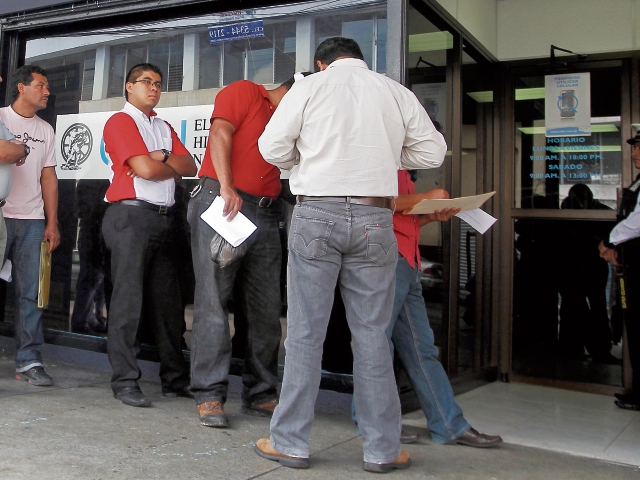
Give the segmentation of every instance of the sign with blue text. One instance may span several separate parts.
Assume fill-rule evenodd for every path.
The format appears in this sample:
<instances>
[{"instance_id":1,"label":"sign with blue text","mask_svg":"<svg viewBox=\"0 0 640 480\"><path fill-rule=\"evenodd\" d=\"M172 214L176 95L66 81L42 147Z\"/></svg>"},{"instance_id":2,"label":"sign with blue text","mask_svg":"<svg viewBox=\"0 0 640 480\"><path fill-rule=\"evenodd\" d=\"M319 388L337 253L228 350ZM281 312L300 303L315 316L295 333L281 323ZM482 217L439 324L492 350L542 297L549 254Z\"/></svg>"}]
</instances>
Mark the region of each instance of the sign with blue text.
<instances>
[{"instance_id":1,"label":"sign with blue text","mask_svg":"<svg viewBox=\"0 0 640 480\"><path fill-rule=\"evenodd\" d=\"M212 44L241 39L260 37L264 37L264 29L263 20L255 20L257 21L218 26L211 26L208 28L209 36L209 43Z\"/></svg>"},{"instance_id":2,"label":"sign with blue text","mask_svg":"<svg viewBox=\"0 0 640 480\"><path fill-rule=\"evenodd\" d=\"M559 75L545 75L545 131L546 137L591 136L590 83L590 73L572 73Z\"/></svg>"}]
</instances>

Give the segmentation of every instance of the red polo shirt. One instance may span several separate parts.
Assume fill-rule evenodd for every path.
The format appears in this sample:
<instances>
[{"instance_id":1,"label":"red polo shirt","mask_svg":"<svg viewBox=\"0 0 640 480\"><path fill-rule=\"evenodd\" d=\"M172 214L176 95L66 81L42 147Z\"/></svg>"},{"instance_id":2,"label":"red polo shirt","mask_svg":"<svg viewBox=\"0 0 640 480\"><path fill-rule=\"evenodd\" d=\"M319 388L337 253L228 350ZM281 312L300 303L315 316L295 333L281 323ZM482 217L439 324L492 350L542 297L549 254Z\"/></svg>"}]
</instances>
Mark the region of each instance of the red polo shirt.
<instances>
[{"instance_id":1,"label":"red polo shirt","mask_svg":"<svg viewBox=\"0 0 640 480\"><path fill-rule=\"evenodd\" d=\"M258 148L258 140L270 118L275 110L275 106L269 100L266 89L262 86L246 80L242 80L231 84L218 93L215 102L212 120L216 118L222 118L230 122L235 129L232 139L231 168L235 187L256 196L266 196L274 199L278 197L281 189L279 168L265 162ZM199 175L218 179L212 163L210 152L207 147Z\"/></svg>"},{"instance_id":2,"label":"red polo shirt","mask_svg":"<svg viewBox=\"0 0 640 480\"><path fill-rule=\"evenodd\" d=\"M418 215L405 215L401 212L395 212L393 218L394 232L397 239L399 254L403 256L413 268L417 264L420 268L420 255L418 247L420 232L420 227L418 219ZM409 172L405 170L398 170L398 195L415 193L415 186L411 179Z\"/></svg>"}]
</instances>

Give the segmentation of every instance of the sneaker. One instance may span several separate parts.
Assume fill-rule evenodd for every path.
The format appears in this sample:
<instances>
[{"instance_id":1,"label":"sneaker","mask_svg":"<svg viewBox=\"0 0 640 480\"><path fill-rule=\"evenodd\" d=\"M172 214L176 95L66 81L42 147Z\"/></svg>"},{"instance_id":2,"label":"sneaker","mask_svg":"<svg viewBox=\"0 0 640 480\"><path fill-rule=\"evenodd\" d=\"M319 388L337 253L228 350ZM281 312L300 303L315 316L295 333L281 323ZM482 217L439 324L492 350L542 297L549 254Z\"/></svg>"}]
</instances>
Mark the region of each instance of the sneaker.
<instances>
[{"instance_id":1,"label":"sneaker","mask_svg":"<svg viewBox=\"0 0 640 480\"><path fill-rule=\"evenodd\" d=\"M15 378L19 380L28 381L30 384L38 386L50 386L53 384L53 380L51 376L47 374L42 366L35 366L28 370L23 372L16 372Z\"/></svg>"}]
</instances>

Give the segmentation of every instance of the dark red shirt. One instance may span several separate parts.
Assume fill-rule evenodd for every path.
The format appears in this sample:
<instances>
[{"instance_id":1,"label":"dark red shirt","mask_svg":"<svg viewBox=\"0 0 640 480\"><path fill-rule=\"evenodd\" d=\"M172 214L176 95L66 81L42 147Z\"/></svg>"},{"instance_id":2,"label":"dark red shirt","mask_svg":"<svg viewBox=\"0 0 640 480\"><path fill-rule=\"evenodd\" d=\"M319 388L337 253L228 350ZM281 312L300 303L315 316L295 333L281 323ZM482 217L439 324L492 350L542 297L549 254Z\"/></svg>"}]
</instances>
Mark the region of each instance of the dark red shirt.
<instances>
[{"instance_id":1,"label":"dark red shirt","mask_svg":"<svg viewBox=\"0 0 640 480\"><path fill-rule=\"evenodd\" d=\"M281 189L279 168L265 162L258 148L258 140L270 118L275 110L275 106L269 100L266 89L262 86L246 80L242 80L231 84L218 93L211 119L222 118L230 122L235 128L232 139L231 168L235 187L256 196L266 196L274 199L278 197ZM218 179L212 163L210 152L207 147L199 175Z\"/></svg>"},{"instance_id":2,"label":"dark red shirt","mask_svg":"<svg viewBox=\"0 0 640 480\"><path fill-rule=\"evenodd\" d=\"M405 215L401 212L395 212L393 218L394 233L397 239L399 254L403 256L413 268L417 264L420 268L420 255L418 247L420 232L420 228L418 215ZM404 170L398 170L398 195L415 193L415 186L408 171Z\"/></svg>"}]
</instances>

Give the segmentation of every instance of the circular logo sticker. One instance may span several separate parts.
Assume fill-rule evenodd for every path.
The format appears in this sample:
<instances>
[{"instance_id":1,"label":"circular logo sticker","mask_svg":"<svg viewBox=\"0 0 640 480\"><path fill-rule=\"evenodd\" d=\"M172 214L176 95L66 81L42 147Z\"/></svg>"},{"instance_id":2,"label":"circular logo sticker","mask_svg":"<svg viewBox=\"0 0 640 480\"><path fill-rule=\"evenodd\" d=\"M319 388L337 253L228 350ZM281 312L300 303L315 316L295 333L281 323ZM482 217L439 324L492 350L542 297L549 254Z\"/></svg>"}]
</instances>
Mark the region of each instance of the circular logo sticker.
<instances>
[{"instance_id":1,"label":"circular logo sticker","mask_svg":"<svg viewBox=\"0 0 640 480\"><path fill-rule=\"evenodd\" d=\"M79 170L81 166L88 158L91 152L93 144L93 140L91 132L86 125L80 123L76 123L69 126L61 138L61 152L65 163L60 168L66 170Z\"/></svg>"}]
</instances>

